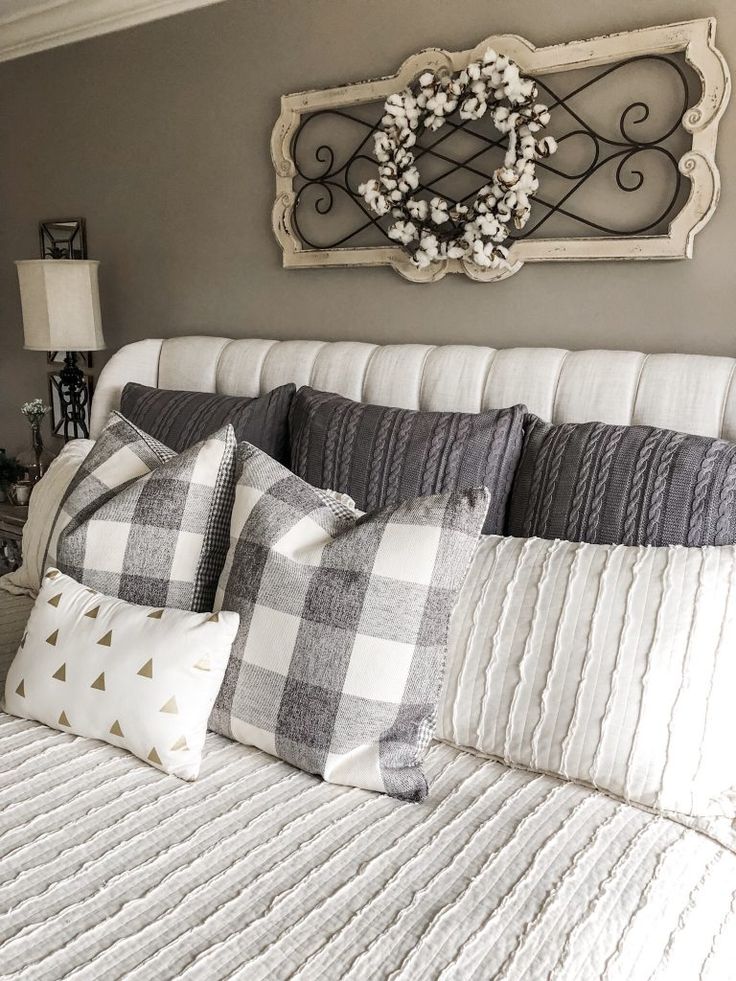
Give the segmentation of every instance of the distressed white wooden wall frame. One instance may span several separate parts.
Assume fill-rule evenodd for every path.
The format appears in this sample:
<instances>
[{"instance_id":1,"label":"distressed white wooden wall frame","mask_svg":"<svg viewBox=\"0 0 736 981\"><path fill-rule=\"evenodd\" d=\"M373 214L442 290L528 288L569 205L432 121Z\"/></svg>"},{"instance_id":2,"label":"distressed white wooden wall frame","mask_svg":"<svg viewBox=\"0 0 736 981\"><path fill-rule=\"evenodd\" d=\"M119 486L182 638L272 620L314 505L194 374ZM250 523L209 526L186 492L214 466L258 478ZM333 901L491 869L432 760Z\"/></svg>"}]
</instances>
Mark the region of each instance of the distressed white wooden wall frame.
<instances>
[{"instance_id":1,"label":"distressed white wooden wall frame","mask_svg":"<svg viewBox=\"0 0 736 981\"><path fill-rule=\"evenodd\" d=\"M436 281L449 272L460 272L484 282L508 277L528 262L691 258L694 236L705 226L716 208L721 184L715 158L718 124L730 97L730 78L727 64L715 44L716 18L707 18L539 48L517 35L489 36L472 49L455 53L432 48L409 57L394 76L327 89L283 95L280 116L272 132L271 149L276 175L276 197L272 217L274 233L283 250L284 267L391 266L409 280L420 282ZM680 172L691 182L687 201L670 222L666 234L612 235L550 238L522 237L511 244L509 269L484 271L463 260L444 260L420 271L400 246L388 244L362 247L318 248L305 247L293 224L297 174L291 146L303 118L319 110L355 107L379 101L411 84L422 71L458 71L482 55L489 46L517 61L523 73L541 79L546 75L613 64L642 56L681 54L700 80L701 89L697 103L686 110L680 124L691 138L689 149L676 161Z\"/></svg>"}]
</instances>

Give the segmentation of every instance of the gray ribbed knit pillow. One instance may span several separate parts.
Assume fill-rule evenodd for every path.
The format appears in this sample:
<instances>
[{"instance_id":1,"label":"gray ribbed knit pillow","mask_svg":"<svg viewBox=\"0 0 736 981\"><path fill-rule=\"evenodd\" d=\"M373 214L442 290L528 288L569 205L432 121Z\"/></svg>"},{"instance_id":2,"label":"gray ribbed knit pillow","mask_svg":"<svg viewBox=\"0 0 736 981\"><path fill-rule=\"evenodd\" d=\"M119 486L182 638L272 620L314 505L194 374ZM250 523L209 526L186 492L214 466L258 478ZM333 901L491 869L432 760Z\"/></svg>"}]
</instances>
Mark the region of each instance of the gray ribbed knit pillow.
<instances>
[{"instance_id":1,"label":"gray ribbed knit pillow","mask_svg":"<svg viewBox=\"0 0 736 981\"><path fill-rule=\"evenodd\" d=\"M697 546L736 543L736 444L723 440L684 434L652 427L608 425L597 423L550 425L530 415L524 449L511 494L508 533L520 537L536 536L597 543Z\"/></svg>"},{"instance_id":2,"label":"gray ribbed knit pillow","mask_svg":"<svg viewBox=\"0 0 736 981\"><path fill-rule=\"evenodd\" d=\"M522 448L525 407L520 405L476 414L466 413L418 411L359 403L342 396L302 387L293 400L291 415L291 470L313 486L348 493L362 511L370 511L416 497L484 486L491 491L491 502L483 533L501 533L504 525L509 491Z\"/></svg>"},{"instance_id":3,"label":"gray ribbed knit pillow","mask_svg":"<svg viewBox=\"0 0 736 981\"><path fill-rule=\"evenodd\" d=\"M238 442L246 441L256 446L280 462L288 464L288 415L295 388L293 384L283 385L261 396L251 398L202 392L157 389L136 383L127 383L123 389L121 401L121 413L138 427L177 452L182 452L228 424L232 425Z\"/></svg>"}]
</instances>

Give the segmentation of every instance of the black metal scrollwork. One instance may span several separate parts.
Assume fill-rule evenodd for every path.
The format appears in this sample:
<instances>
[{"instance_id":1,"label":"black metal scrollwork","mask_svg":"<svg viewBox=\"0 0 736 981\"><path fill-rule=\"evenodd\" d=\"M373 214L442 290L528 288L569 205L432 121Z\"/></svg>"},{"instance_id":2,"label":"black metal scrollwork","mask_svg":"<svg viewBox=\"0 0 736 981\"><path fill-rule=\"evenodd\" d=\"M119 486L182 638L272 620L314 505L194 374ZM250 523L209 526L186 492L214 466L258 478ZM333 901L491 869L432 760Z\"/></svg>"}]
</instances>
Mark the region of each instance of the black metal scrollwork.
<instances>
[{"instance_id":1,"label":"black metal scrollwork","mask_svg":"<svg viewBox=\"0 0 736 981\"><path fill-rule=\"evenodd\" d=\"M682 198L682 178L677 157L668 143L680 127L682 118L690 103L690 84L682 65L669 56L651 54L638 56L609 66L561 97L543 78L537 78L541 100L548 105L553 117L548 131L554 135L561 149L571 140L581 141L576 155L588 157L570 171L552 163L564 154L537 163L541 186L534 197L532 220L511 238L521 239L538 233L555 214L603 236L644 236L671 218ZM358 184L374 172L373 139L382 114L382 103L376 103L373 112L364 118L356 109L323 109L304 116L294 136L291 151L298 177L292 224L304 247L317 250L338 248L375 228L388 242L387 228L391 221L373 215L358 192ZM442 168L420 185L418 192L439 193L452 204L472 200L491 175L488 159L480 160L491 151L504 152L506 143L502 135L482 129L482 121L465 122L454 116L447 119L439 135L433 134L414 152L421 171L422 157ZM672 71L682 92L673 121L667 122L659 133L643 138L641 127L652 115L649 103L639 98L620 112L615 134L606 135L595 125L591 124L573 104L576 97L636 64L662 64ZM656 158L671 177L661 209L642 223L619 228L577 208L572 199L590 180L611 166L615 185L623 193L635 193L645 186L644 162ZM305 147L316 121L333 117L358 127L359 139L351 150L340 152L324 141L313 147ZM337 197L355 207L354 220L348 230L319 243L304 227L303 217L327 217L334 211ZM481 145L458 160L451 152L447 143L458 131L470 136ZM436 189L438 184L461 172L467 177L468 191L458 198ZM554 195L545 194L544 172L554 176Z\"/></svg>"}]
</instances>

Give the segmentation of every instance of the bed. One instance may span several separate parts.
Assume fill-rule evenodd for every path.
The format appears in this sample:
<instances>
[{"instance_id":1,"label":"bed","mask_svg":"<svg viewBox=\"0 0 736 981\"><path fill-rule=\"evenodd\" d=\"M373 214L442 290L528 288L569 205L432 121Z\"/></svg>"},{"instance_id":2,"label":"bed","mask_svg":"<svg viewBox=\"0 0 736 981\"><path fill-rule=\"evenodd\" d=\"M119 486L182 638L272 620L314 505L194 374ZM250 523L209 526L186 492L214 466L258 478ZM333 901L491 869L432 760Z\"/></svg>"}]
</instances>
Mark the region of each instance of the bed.
<instances>
[{"instance_id":1,"label":"bed","mask_svg":"<svg viewBox=\"0 0 736 981\"><path fill-rule=\"evenodd\" d=\"M374 793L330 785L259 752L209 733L200 779L192 785L162 774L115 748L1 714L0 727L0 978L203 978L330 978L676 979L736 977L736 855L697 831L574 784L508 767L436 741L426 761L433 791L423 804L406 804ZM734 362L729 359L527 349L438 348L183 338L134 344L115 355L100 377L92 424L99 429L125 381L253 395L287 381L311 384L374 402L469 409L522 399L547 419L645 421L710 435L736 436L736 404L731 393ZM0 679L18 646L31 600L0 593Z\"/></svg>"}]
</instances>

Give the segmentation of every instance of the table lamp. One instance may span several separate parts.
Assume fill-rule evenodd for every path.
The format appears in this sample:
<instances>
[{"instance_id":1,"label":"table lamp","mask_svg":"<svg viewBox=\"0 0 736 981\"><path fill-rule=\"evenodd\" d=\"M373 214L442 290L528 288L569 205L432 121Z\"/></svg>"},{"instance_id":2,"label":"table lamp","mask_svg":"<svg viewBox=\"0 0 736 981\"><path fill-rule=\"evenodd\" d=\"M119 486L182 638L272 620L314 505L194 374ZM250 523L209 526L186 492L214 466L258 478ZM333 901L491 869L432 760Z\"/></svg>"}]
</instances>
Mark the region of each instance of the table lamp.
<instances>
[{"instance_id":1,"label":"table lamp","mask_svg":"<svg viewBox=\"0 0 736 981\"><path fill-rule=\"evenodd\" d=\"M64 351L64 365L59 373L61 410L63 418L63 432L65 440L89 436L85 410L88 398L88 390L84 374L77 364L77 352L104 349L98 283L98 261L77 259L40 259L16 261L20 289L25 343L24 349L42 351Z\"/></svg>"}]
</instances>

